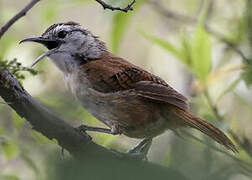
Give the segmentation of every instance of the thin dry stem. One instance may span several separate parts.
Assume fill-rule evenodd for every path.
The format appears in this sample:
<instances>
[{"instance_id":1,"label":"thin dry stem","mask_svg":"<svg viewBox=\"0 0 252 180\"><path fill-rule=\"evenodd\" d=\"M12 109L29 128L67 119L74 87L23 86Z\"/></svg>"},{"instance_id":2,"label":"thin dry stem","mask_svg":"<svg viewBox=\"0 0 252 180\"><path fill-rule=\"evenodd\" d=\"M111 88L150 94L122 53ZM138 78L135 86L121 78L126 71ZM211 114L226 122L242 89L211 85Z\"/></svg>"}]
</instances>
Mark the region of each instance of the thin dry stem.
<instances>
[{"instance_id":1,"label":"thin dry stem","mask_svg":"<svg viewBox=\"0 0 252 180\"><path fill-rule=\"evenodd\" d=\"M18 20L22 17L25 16L28 11L37 4L40 0L33 0L31 1L19 12L5 24L5 25L1 27L0 32L0 40L1 38L8 29Z\"/></svg>"},{"instance_id":2,"label":"thin dry stem","mask_svg":"<svg viewBox=\"0 0 252 180\"><path fill-rule=\"evenodd\" d=\"M113 11L116 10L121 11L127 13L128 11L132 11L133 9L133 5L137 2L134 0L124 8L112 6L113 5L108 4L105 2L101 0L95 0L100 4L101 4L104 9L109 9Z\"/></svg>"}]
</instances>

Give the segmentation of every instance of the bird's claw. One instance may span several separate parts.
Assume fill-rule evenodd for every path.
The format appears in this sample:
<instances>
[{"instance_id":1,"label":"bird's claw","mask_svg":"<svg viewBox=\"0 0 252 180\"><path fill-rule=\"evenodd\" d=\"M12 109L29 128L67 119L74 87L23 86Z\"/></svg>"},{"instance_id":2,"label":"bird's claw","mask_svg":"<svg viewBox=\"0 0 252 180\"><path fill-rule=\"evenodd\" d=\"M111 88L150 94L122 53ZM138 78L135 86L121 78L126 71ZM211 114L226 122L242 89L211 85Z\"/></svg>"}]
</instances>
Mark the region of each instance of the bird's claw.
<instances>
[{"instance_id":1,"label":"bird's claw","mask_svg":"<svg viewBox=\"0 0 252 180\"><path fill-rule=\"evenodd\" d=\"M78 131L85 137L90 141L92 140L92 137L88 134L85 132L88 130L88 126L84 125L80 125L80 126L76 128L74 128Z\"/></svg>"},{"instance_id":2,"label":"bird's claw","mask_svg":"<svg viewBox=\"0 0 252 180\"><path fill-rule=\"evenodd\" d=\"M127 153L137 158L138 159L144 160L148 160L147 155L149 150L152 143L152 139L144 139L144 140L140 142L137 146L129 150Z\"/></svg>"}]
</instances>

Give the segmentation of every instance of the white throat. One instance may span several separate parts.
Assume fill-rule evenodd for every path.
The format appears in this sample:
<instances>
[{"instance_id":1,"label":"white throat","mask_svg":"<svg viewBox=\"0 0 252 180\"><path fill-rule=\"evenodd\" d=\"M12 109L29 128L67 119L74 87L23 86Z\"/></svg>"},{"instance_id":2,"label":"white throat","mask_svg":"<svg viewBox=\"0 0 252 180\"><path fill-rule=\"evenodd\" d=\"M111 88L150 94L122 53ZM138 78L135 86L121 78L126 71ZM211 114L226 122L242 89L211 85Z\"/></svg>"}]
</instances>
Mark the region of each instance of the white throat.
<instances>
[{"instance_id":1,"label":"white throat","mask_svg":"<svg viewBox=\"0 0 252 180\"><path fill-rule=\"evenodd\" d=\"M52 61L64 74L67 74L72 73L77 71L79 67L79 63L70 53L66 52L56 52L56 53L49 56Z\"/></svg>"}]
</instances>

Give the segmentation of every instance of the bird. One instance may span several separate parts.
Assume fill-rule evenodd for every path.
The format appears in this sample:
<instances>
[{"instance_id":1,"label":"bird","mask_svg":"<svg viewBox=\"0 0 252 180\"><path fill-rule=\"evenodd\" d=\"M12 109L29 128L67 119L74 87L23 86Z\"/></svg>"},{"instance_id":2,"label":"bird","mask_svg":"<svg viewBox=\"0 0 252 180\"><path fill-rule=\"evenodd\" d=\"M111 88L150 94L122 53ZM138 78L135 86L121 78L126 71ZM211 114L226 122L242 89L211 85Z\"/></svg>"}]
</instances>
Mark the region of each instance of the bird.
<instances>
[{"instance_id":1,"label":"bird","mask_svg":"<svg viewBox=\"0 0 252 180\"><path fill-rule=\"evenodd\" d=\"M151 139L161 134L169 129L175 131L180 128L193 128L198 130L226 148L236 153L238 151L230 139L219 129L213 125L189 111L188 99L173 88L161 78L137 66L122 58L115 55L108 50L104 42L100 40L98 36L93 35L89 30L78 23L74 22L66 22L64 23L57 23L50 26L41 36L23 39L20 43L27 42L35 42L44 45L48 50L34 61L33 66L46 56L50 58L63 74L65 82L68 88L80 102L84 108L96 118L105 124L109 128L92 127L85 125L79 126L86 130L91 131L96 131L116 135L123 134L131 138L145 139Z\"/></svg>"}]
</instances>

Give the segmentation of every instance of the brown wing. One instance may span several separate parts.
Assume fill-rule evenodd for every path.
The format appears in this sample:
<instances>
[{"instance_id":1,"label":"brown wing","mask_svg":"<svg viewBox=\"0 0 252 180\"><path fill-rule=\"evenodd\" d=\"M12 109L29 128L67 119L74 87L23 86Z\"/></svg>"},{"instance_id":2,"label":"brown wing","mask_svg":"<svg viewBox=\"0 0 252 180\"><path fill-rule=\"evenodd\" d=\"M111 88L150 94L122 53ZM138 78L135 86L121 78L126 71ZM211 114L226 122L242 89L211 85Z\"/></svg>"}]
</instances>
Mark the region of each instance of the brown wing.
<instances>
[{"instance_id":1,"label":"brown wing","mask_svg":"<svg viewBox=\"0 0 252 180\"><path fill-rule=\"evenodd\" d=\"M188 105L187 100L183 95L179 93L170 86L162 79L124 60L124 59L113 56L108 56L110 57L105 57L99 60L88 63L84 66L89 66L89 70L93 70L91 81L97 81L92 83L96 85L94 88L100 91L107 92L114 92L122 90L134 89L138 96L143 98L147 100L159 103L167 103L178 107L182 109L188 109Z\"/></svg>"},{"instance_id":2,"label":"brown wing","mask_svg":"<svg viewBox=\"0 0 252 180\"><path fill-rule=\"evenodd\" d=\"M162 103L166 103L171 104L185 110L189 109L188 105L187 100L184 96L180 94L175 90L169 86L165 86L149 81L141 81L134 84L133 83L134 88L138 93L139 96L146 98L150 100Z\"/></svg>"},{"instance_id":3,"label":"brown wing","mask_svg":"<svg viewBox=\"0 0 252 180\"><path fill-rule=\"evenodd\" d=\"M161 103L168 103L183 109L188 109L188 105L187 100L184 96L179 93L166 83L165 81L158 77L141 69L135 68L126 68L122 71L115 74L116 80L118 84L121 88L119 89L133 89L137 91L138 96L142 97L148 100Z\"/></svg>"}]
</instances>

